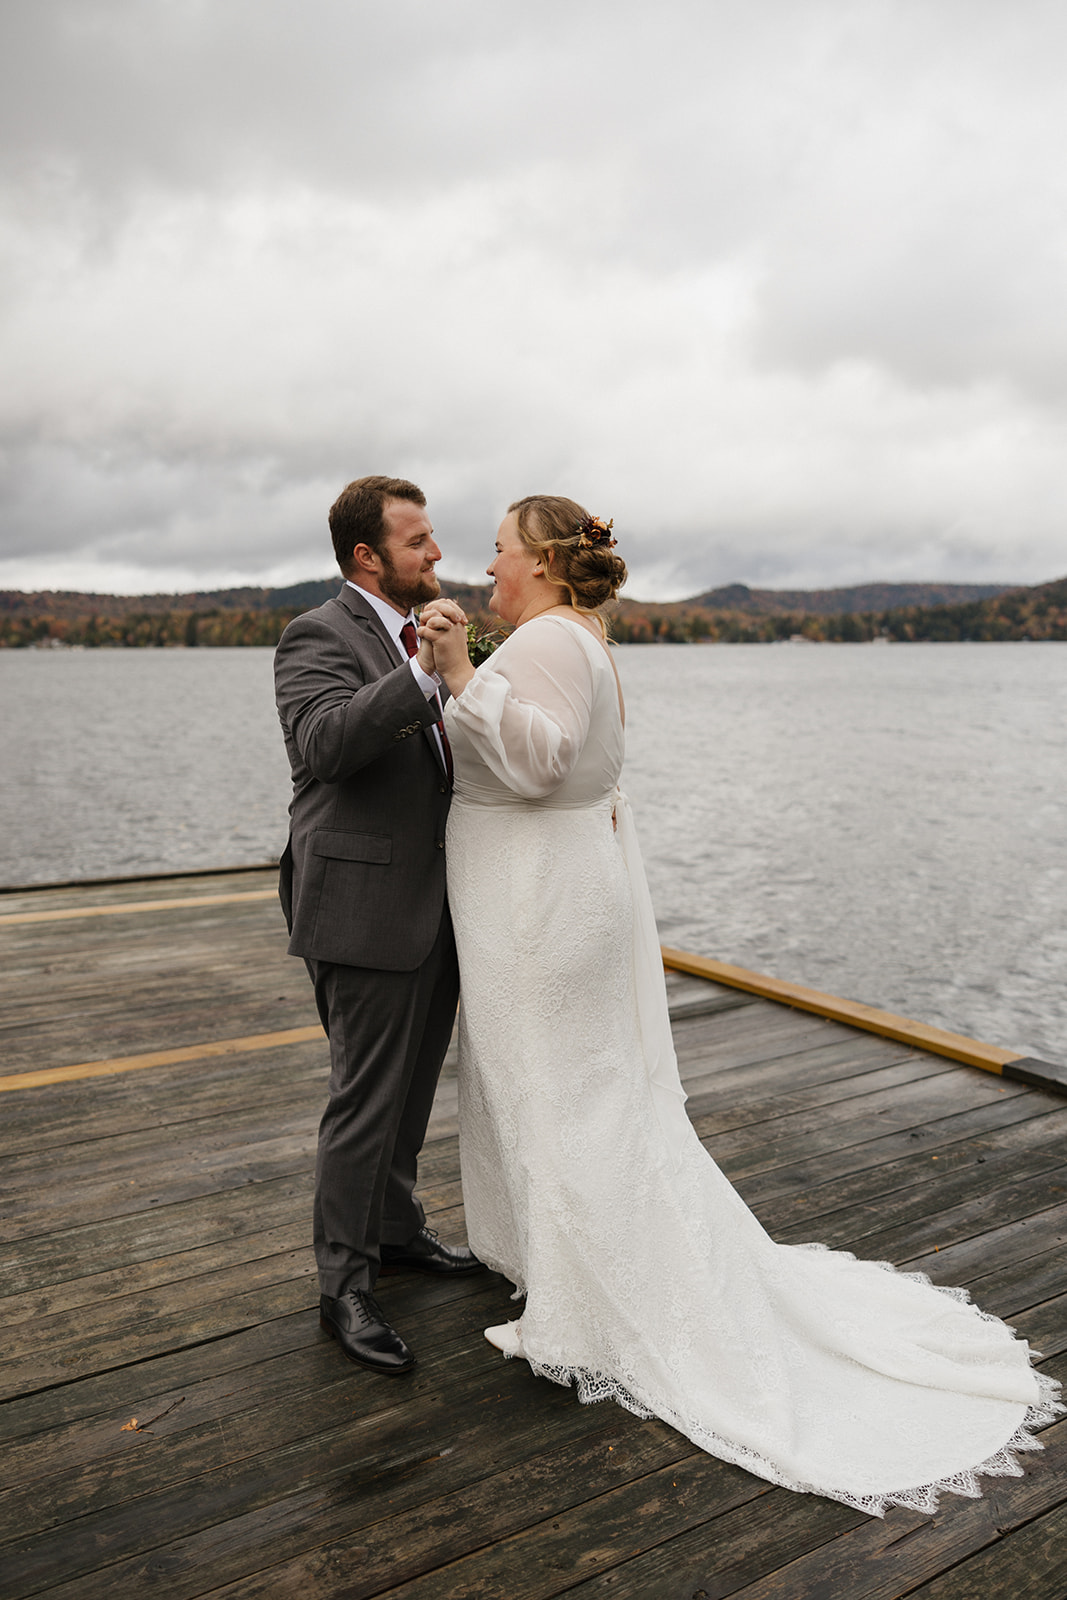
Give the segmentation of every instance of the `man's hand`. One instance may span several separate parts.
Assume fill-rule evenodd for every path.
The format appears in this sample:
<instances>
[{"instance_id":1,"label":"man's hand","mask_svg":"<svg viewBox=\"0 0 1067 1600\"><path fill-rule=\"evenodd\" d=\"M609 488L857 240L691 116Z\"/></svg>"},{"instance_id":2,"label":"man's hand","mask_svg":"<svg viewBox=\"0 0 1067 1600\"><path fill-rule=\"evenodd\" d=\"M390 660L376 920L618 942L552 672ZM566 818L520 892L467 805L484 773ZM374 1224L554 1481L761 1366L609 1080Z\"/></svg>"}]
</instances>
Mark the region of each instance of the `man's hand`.
<instances>
[{"instance_id":1,"label":"man's hand","mask_svg":"<svg viewBox=\"0 0 1067 1600\"><path fill-rule=\"evenodd\" d=\"M432 650L433 668L444 680L453 696L458 695L474 675L467 648L467 617L454 601L442 597L426 605L420 614L419 630L421 666L423 645L428 645Z\"/></svg>"},{"instance_id":2,"label":"man's hand","mask_svg":"<svg viewBox=\"0 0 1067 1600\"><path fill-rule=\"evenodd\" d=\"M429 637L424 637L420 628L419 633L419 646L415 658L422 671L431 676L438 671L435 663L433 647Z\"/></svg>"},{"instance_id":3,"label":"man's hand","mask_svg":"<svg viewBox=\"0 0 1067 1600\"><path fill-rule=\"evenodd\" d=\"M465 628L467 619L461 608L453 601L444 597L439 597L422 608L419 619L418 628L420 643L416 659L421 669L428 674L440 673L440 668L435 659L433 644L435 630L429 625L434 615L439 615L451 622L462 622Z\"/></svg>"},{"instance_id":4,"label":"man's hand","mask_svg":"<svg viewBox=\"0 0 1067 1600\"><path fill-rule=\"evenodd\" d=\"M419 618L420 625L426 625L435 615L439 615L451 623L461 623L466 626L468 619L463 611L455 601L444 596L440 596L421 607Z\"/></svg>"}]
</instances>

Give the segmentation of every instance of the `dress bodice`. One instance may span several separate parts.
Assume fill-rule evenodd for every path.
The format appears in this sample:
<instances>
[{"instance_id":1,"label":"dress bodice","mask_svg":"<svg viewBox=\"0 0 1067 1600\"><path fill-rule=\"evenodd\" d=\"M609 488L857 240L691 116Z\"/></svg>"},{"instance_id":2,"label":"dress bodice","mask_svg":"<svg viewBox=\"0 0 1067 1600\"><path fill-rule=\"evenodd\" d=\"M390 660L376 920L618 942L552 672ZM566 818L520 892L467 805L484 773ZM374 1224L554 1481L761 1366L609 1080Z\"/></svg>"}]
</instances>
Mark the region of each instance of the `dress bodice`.
<instances>
[{"instance_id":1,"label":"dress bodice","mask_svg":"<svg viewBox=\"0 0 1067 1600\"><path fill-rule=\"evenodd\" d=\"M455 765L455 799L469 804L495 807L526 806L577 808L611 804L623 765L624 737L616 676L606 650L582 623L560 615L543 615L519 627L479 669L460 695L446 703L445 717Z\"/></svg>"}]
</instances>

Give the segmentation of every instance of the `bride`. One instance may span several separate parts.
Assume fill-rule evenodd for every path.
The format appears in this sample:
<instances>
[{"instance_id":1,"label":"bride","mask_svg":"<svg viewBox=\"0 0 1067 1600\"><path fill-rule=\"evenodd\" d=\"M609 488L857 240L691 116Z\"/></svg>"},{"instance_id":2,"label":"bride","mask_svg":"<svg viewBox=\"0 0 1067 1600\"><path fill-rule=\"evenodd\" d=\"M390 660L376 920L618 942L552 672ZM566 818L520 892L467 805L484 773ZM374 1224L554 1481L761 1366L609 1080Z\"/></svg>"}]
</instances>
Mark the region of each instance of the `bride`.
<instances>
[{"instance_id":1,"label":"bride","mask_svg":"<svg viewBox=\"0 0 1067 1600\"><path fill-rule=\"evenodd\" d=\"M512 1281L527 1299L521 1320L486 1331L491 1343L556 1382L575 1385L583 1402L610 1397L637 1414L662 1418L703 1449L780 1485L825 1495L879 1516L890 1503L933 1512L940 1489L976 1496L976 1474L1020 1475L1012 1451L1039 1448L1028 1430L1059 1411L1055 1383L1032 1369L1027 1345L957 1291L816 1245L793 1247L774 1244L702 1147L686 1116L672 1043L654 918L627 803L618 788L624 746L622 693L598 613L627 576L608 526L566 498L534 495L511 506L497 536L491 608L515 630L476 672L469 661L463 616L453 601L435 600L421 615L422 652L452 691L445 718L456 769L447 841L449 895L461 966L460 1113L462 1179L470 1244L481 1259Z\"/></svg>"}]
</instances>

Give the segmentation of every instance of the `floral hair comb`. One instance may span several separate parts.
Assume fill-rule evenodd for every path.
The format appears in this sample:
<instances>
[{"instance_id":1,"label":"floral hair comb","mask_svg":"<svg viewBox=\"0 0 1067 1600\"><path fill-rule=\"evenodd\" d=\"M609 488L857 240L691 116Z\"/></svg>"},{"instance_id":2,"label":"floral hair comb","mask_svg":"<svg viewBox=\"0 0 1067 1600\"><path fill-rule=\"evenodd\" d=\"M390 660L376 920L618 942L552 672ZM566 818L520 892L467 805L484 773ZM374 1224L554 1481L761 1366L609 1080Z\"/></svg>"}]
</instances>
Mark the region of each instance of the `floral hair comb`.
<instances>
[{"instance_id":1,"label":"floral hair comb","mask_svg":"<svg viewBox=\"0 0 1067 1600\"><path fill-rule=\"evenodd\" d=\"M578 523L575 532L579 539L579 547L614 547L618 541L612 536L613 518L605 522L596 516L588 515Z\"/></svg>"}]
</instances>

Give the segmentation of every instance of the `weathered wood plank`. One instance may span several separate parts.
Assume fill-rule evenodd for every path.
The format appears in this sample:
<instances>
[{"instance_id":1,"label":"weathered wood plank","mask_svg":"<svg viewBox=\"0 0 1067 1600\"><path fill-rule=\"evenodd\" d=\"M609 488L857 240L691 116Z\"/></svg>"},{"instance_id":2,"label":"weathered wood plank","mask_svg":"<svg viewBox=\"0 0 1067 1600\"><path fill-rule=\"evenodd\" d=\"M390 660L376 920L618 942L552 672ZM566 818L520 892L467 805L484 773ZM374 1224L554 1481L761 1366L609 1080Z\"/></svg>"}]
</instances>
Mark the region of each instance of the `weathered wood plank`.
<instances>
[{"instance_id":1,"label":"weathered wood plank","mask_svg":"<svg viewBox=\"0 0 1067 1600\"><path fill-rule=\"evenodd\" d=\"M230 1114L239 1089L235 1077L240 1073L263 1105L309 1104L317 1098L324 1104L328 1064L325 1041L264 1052L252 1057L211 1058L82 1082L49 1085L46 1115L40 1090L20 1089L6 1093L0 1106L3 1125L0 1145L6 1156L57 1150L102 1137L113 1137L152 1127L169 1127L208 1116Z\"/></svg>"},{"instance_id":2,"label":"weathered wood plank","mask_svg":"<svg viewBox=\"0 0 1067 1600\"><path fill-rule=\"evenodd\" d=\"M487 1468L524 1464L547 1443L562 1444L603 1427L603 1412L576 1404L573 1395L521 1372L502 1374L479 1333L479 1350L465 1389L457 1368L471 1357L461 1346L441 1349L426 1365L437 1381L424 1405L398 1394L391 1409L367 1417L334 1411L323 1426L320 1406L312 1419L297 1406L287 1420L296 1435L265 1452L270 1419L249 1419L261 1446L252 1456L234 1423L223 1434L213 1469L80 1517L63 1539L56 1532L11 1540L2 1550L9 1600L61 1583L58 1592L88 1600L121 1592L123 1574L114 1563L127 1562L127 1576L152 1571L144 1556L209 1529L214 1576L237 1576L263 1557L263 1517L276 1526L281 1505L286 1526L296 1519L304 1538L316 1536L308 1511L327 1524L332 1506L338 1506L349 1530L364 1526L485 1477ZM202 1573L191 1591L175 1583L187 1561L180 1559L163 1566L168 1600L205 1589ZM226 1575L225 1554L237 1541L236 1570ZM458 1371L449 1385L449 1363ZM483 1362L490 1382L476 1368ZM471 1385L482 1397L475 1405Z\"/></svg>"},{"instance_id":3,"label":"weathered wood plank","mask_svg":"<svg viewBox=\"0 0 1067 1600\"><path fill-rule=\"evenodd\" d=\"M47 929L0 930L0 952L6 957L1 1032L6 1072L124 1054L316 1022L311 992L301 966L286 955L280 912L238 905L213 912L174 912L158 935L146 918L130 919L131 926L94 927L90 924L62 924Z\"/></svg>"},{"instance_id":4,"label":"weathered wood plank","mask_svg":"<svg viewBox=\"0 0 1067 1600\"><path fill-rule=\"evenodd\" d=\"M36 1214L60 1221L64 1211L84 1210L84 1204L72 1208L68 1193L33 1192L33 1175L44 1176L54 1164L64 1173L64 1188L75 1189L86 1199L98 1188L147 1179L155 1192L170 1192L171 1175L159 1158L167 1150L174 1166L194 1165L243 1147L266 1146L282 1139L299 1147L305 1154L314 1147L317 1109L306 1094L283 1098L281 1117L276 1103L235 1104L202 1117L177 1122L164 1129L151 1126L62 1146L57 1149L5 1156L5 1182L21 1190L22 1198L13 1202L5 1220L19 1218L19 1228L29 1229Z\"/></svg>"},{"instance_id":5,"label":"weathered wood plank","mask_svg":"<svg viewBox=\"0 0 1067 1600\"><path fill-rule=\"evenodd\" d=\"M0 1252L0 1275L14 1293L84 1275L88 1264L97 1271L120 1269L126 1264L152 1260L244 1233L255 1235L265 1226L278 1225L297 1215L310 1215L313 1157L310 1150L300 1170L280 1177L262 1177L234 1188L222 1183L183 1199L184 1178L176 1171L172 1189L147 1210L117 1206L114 1213L91 1223L56 1227L53 1232L11 1242ZM451 1209L458 1180L458 1141L453 1136L425 1145L419 1163L421 1193L442 1198L437 1206Z\"/></svg>"},{"instance_id":6,"label":"weathered wood plank","mask_svg":"<svg viewBox=\"0 0 1067 1600\"><path fill-rule=\"evenodd\" d=\"M225 892L235 885L245 888L272 887L278 883L278 866L272 864L244 867L84 881L55 885L0 887L0 905L6 911L28 910L119 903L147 898L144 886L151 885L152 898L181 900L184 896L212 892Z\"/></svg>"},{"instance_id":7,"label":"weathered wood plank","mask_svg":"<svg viewBox=\"0 0 1067 1600\"><path fill-rule=\"evenodd\" d=\"M1057 1356L1067 1350L1067 1293L1052 1293L1047 1289L1034 1293L998 1294L986 1288L990 1280L982 1278L974 1287L984 1307L996 1313L1010 1318L1020 1337L1025 1337L1033 1349L1049 1357ZM1055 1262L1048 1258L1037 1259L1048 1264L1048 1283L1052 1282ZM1014 1309L1024 1297L1031 1302L1021 1311ZM1061 1266L1056 1282L1062 1283L1062 1258L1057 1251L1056 1256Z\"/></svg>"},{"instance_id":8,"label":"weathered wood plank","mask_svg":"<svg viewBox=\"0 0 1067 1600\"><path fill-rule=\"evenodd\" d=\"M1023 1105L1023 1116L1031 1113L1027 1097L1042 1092L1004 1085L991 1076L978 1085L964 1087L950 1074L912 1084L905 1096L888 1091L788 1115L771 1123L719 1131L717 1115L696 1118L694 1126L711 1154L727 1170L749 1173L792 1166L802 1159L810 1163L813 1153L825 1152L840 1160L853 1148L902 1134L930 1140L930 1131L946 1120L972 1118L989 1106L995 1116L1013 1100Z\"/></svg>"},{"instance_id":9,"label":"weathered wood plank","mask_svg":"<svg viewBox=\"0 0 1067 1600\"><path fill-rule=\"evenodd\" d=\"M50 1205L49 1196L40 1191L24 1193L25 1197L11 1205L0 1235L9 1240L23 1230L30 1234L71 1225L77 1216L101 1219L122 1214L132 1215L151 1205L300 1173L308 1169L308 1132L306 1127L283 1131L272 1139L264 1138L248 1145L226 1142L213 1150L207 1138L203 1154L196 1153L195 1141L176 1140L176 1155L190 1162L173 1177L161 1173L158 1163L147 1161L121 1174L104 1172L84 1185L80 1206L71 1197L59 1194ZM41 1180L52 1182L53 1173L44 1173Z\"/></svg>"},{"instance_id":10,"label":"weathered wood plank","mask_svg":"<svg viewBox=\"0 0 1067 1600\"><path fill-rule=\"evenodd\" d=\"M29 1485L12 1486L0 1498L0 1539L31 1534L120 1504L133 1497L196 1479L247 1458L296 1449L351 1421L373 1433L370 1417L387 1419L400 1439L405 1427L417 1429L424 1417L447 1408L462 1409L464 1396L484 1387L486 1370L493 1364L488 1346L482 1351L481 1329L486 1308L498 1306L500 1296L487 1289L479 1296L457 1297L409 1312L404 1325L421 1356L420 1368L402 1385L391 1385L348 1364L324 1334L314 1333L332 1359L318 1364L318 1383L303 1382L281 1395L274 1384L274 1402L269 1411L242 1394L242 1403L222 1408L226 1428L219 1428L219 1412L200 1422L182 1406L158 1424L158 1433L122 1437L121 1428L131 1415L148 1417L156 1413L137 1410L111 1418L119 1449L90 1458L82 1468L64 1468ZM317 1317L308 1309L309 1328L317 1331ZM459 1359L474 1351L478 1361ZM432 1336L432 1348L422 1343Z\"/></svg>"},{"instance_id":11,"label":"weathered wood plank","mask_svg":"<svg viewBox=\"0 0 1067 1600\"><path fill-rule=\"evenodd\" d=\"M241 1600L292 1593L314 1600L377 1594L654 1595L659 1600L736 1594L852 1600L915 1589L937 1600L1015 1596L1007 1584L1028 1560L1051 1583L1066 1491L1048 1457L1029 1458L1025 1480L1001 1480L978 1506L949 1499L933 1521L891 1513L895 1536L831 1502L785 1494L699 1453L664 1426L589 1406L491 1352L480 1329L515 1312L502 1279L383 1279L382 1300L421 1358L413 1377L397 1385L351 1367L318 1328L308 1226L315 1125L325 1096L326 1049L319 1045L6 1095L1 1143L19 1235L0 1249L4 1374L25 1392L0 1405L0 1439L6 1438L0 1569L15 1561L19 1589L69 1600L154 1592L173 1600L211 1594ZM942 1281L963 1283L1047 1355L1054 1376L1067 1364L1067 1208L1063 1097L990 1078L892 1042L755 998L732 1010L713 1009L731 990L671 977L678 1056L705 1143L776 1238L827 1243L920 1266ZM303 968L285 956L278 907L266 900L0 928L9 963L8 1042L29 1065L140 1051L315 1022ZM419 1182L435 1226L463 1237L452 1056ZM150 898L137 883L20 897L27 908ZM233 884L219 874L151 887L161 900ZM121 1430L131 1416L153 1417L180 1398L149 1436Z\"/></svg>"},{"instance_id":12,"label":"weathered wood plank","mask_svg":"<svg viewBox=\"0 0 1067 1600\"><path fill-rule=\"evenodd\" d=\"M1045 1433L1046 1452L1027 1458L1023 1479L989 1479L984 1498L970 1502L946 1495L935 1518L897 1511L883 1520L869 1519L841 1537L732 1592L735 1600L894 1600L999 1540L1003 1530L1018 1528L1067 1500L1067 1422ZM981 1600L1014 1600L1014 1595L993 1593Z\"/></svg>"},{"instance_id":13,"label":"weathered wood plank","mask_svg":"<svg viewBox=\"0 0 1067 1600\"><path fill-rule=\"evenodd\" d=\"M366 1414L397 1404L397 1388L345 1362L333 1341L322 1333L312 1306L297 1312L240 1330L230 1336L168 1353L147 1351L142 1361L11 1400L0 1409L4 1440L3 1461L15 1464L3 1477L9 1486L140 1448L140 1437L120 1432L132 1414L144 1419L167 1411L179 1397L184 1403L154 1431L153 1438L164 1439L211 1420L217 1425L233 1413L261 1408L301 1390L346 1381L349 1398ZM449 1318L469 1332L472 1348L480 1343L472 1331L511 1311L500 1279L471 1277L450 1284L416 1279L390 1280L384 1296L394 1319L420 1347L421 1364L403 1392L413 1398L428 1381L428 1361L440 1352ZM452 1307L442 1322L436 1316L441 1307Z\"/></svg>"},{"instance_id":14,"label":"weathered wood plank","mask_svg":"<svg viewBox=\"0 0 1067 1600\"><path fill-rule=\"evenodd\" d=\"M469 1554L477 1546L495 1543L538 1522L550 1522L592 1495L605 1495L685 1456L683 1442L655 1423L633 1426L625 1422L532 1457L517 1470L509 1469L415 1509L359 1530L357 1535L319 1544L215 1591L219 1600L267 1600L285 1594L299 1595L302 1600L331 1600L343 1583L351 1600L376 1595L400 1582L409 1583Z\"/></svg>"},{"instance_id":15,"label":"weathered wood plank","mask_svg":"<svg viewBox=\"0 0 1067 1600\"><path fill-rule=\"evenodd\" d=\"M930 1211L954 1203L959 1196L1059 1167L1067 1136L1067 1107L1060 1113L1025 1119L997 1129L993 1135L967 1139L938 1147L936 1163L925 1147L894 1161L876 1162L819 1183L810 1183L797 1191L758 1202L761 1220L772 1218L777 1228L789 1228L806 1237L811 1226L821 1226L821 1219L836 1212L870 1203L874 1217L895 1215L882 1207L925 1205L928 1194ZM748 1191L759 1179L744 1181Z\"/></svg>"},{"instance_id":16,"label":"weathered wood plank","mask_svg":"<svg viewBox=\"0 0 1067 1600\"><path fill-rule=\"evenodd\" d=\"M685 1598L702 1592L710 1600L724 1600L839 1539L857 1537L856 1530L872 1527L870 1518L833 1502L776 1490L740 1512L733 1512L706 1523L666 1545L657 1545L600 1579L583 1584L576 1592L585 1599L642 1600L646 1596ZM925 1526L925 1520L891 1507L881 1527L907 1540L915 1526ZM817 1579L809 1600L866 1600L866 1588L819 1588ZM950 1516L961 1501L946 1494L937 1520ZM767 1591L779 1600L792 1600L794 1590L784 1587ZM1037 1472L1045 1457L1021 1457ZM1056 1365L1055 1376L1067 1377L1067 1361ZM1030 1514L1027 1506L1013 1513L1021 1519ZM1016 1479L1006 1484L1009 1501ZM985 1480L990 1487L1001 1487L995 1480Z\"/></svg>"},{"instance_id":17,"label":"weathered wood plank","mask_svg":"<svg viewBox=\"0 0 1067 1600\"><path fill-rule=\"evenodd\" d=\"M777 1488L745 1506L725 1509L723 1516L701 1523L666 1543L657 1544L568 1592L590 1600L688 1600L695 1594L705 1600L723 1600L758 1578L850 1534L867 1520L861 1513L826 1499L797 1496ZM861 1596L840 1595L834 1600L861 1600Z\"/></svg>"},{"instance_id":18,"label":"weathered wood plank","mask_svg":"<svg viewBox=\"0 0 1067 1600\"><path fill-rule=\"evenodd\" d=\"M883 1205L880 1228L876 1208L864 1206L857 1212L840 1213L822 1229L822 1241L852 1249L862 1238L864 1254L876 1259L888 1259L896 1262L913 1261L918 1255L931 1250L944 1257L951 1247L970 1241L984 1241L990 1231L1018 1222L1028 1227L1034 1217L1062 1206L1067 1197L1067 1166L1061 1166L1014 1182L979 1186L976 1192L958 1194L962 1184L956 1183L956 1194L940 1188L910 1197L911 1204Z\"/></svg>"},{"instance_id":19,"label":"weathered wood plank","mask_svg":"<svg viewBox=\"0 0 1067 1600\"><path fill-rule=\"evenodd\" d=\"M722 1094L714 1074L685 1080L690 1118L700 1123L702 1137L754 1124L765 1126L795 1113L818 1107L838 1106L886 1091L930 1081L936 1076L921 1059L911 1056L893 1064L877 1068L866 1074L813 1084L794 1082L770 1097L763 1092L731 1094L728 1108L722 1104ZM952 1067L946 1066L943 1073L951 1075Z\"/></svg>"},{"instance_id":20,"label":"weathered wood plank","mask_svg":"<svg viewBox=\"0 0 1067 1600\"><path fill-rule=\"evenodd\" d=\"M127 916L136 913L151 913L182 908L199 908L276 899L276 891L268 888L245 890L232 890L223 894L185 896L179 901L164 899L134 901L104 905L100 904L78 908L71 907L29 910L21 912L0 910L0 926L39 924L82 919L103 916Z\"/></svg>"},{"instance_id":21,"label":"weathered wood plank","mask_svg":"<svg viewBox=\"0 0 1067 1600\"><path fill-rule=\"evenodd\" d=\"M277 1227L298 1216L310 1216L313 1176L309 1169L298 1174L248 1184L234 1190L210 1192L187 1199L170 1200L150 1210L108 1216L98 1221L61 1228L0 1247L0 1277L15 1296L57 1286L98 1273L118 1273L142 1263L155 1268L166 1281L169 1274L168 1258L246 1236L252 1239L261 1231Z\"/></svg>"},{"instance_id":22,"label":"weathered wood plank","mask_svg":"<svg viewBox=\"0 0 1067 1600\"><path fill-rule=\"evenodd\" d=\"M1067 1593L1067 1507L1060 1506L1027 1526L1016 1530L947 1573L913 1591L914 1600L1063 1600Z\"/></svg>"},{"instance_id":23,"label":"weathered wood plank","mask_svg":"<svg viewBox=\"0 0 1067 1600\"><path fill-rule=\"evenodd\" d=\"M818 1154L810 1155L799 1153L781 1166L763 1165L742 1149L733 1155L720 1153L715 1140L707 1141L710 1152L751 1206L764 1199L884 1163L894 1162L917 1149L930 1153L974 1137L995 1138L998 1132L1013 1123L1029 1121L1044 1108L1028 1098L1017 1097L1010 1099L995 1098L987 1103L936 1117L920 1125L904 1126L891 1133L882 1132L870 1138L851 1142L854 1127L844 1130L851 1141L838 1148L831 1142L811 1138Z\"/></svg>"},{"instance_id":24,"label":"weathered wood plank","mask_svg":"<svg viewBox=\"0 0 1067 1600\"><path fill-rule=\"evenodd\" d=\"M971 1236L931 1253L917 1253L904 1263L908 1269L928 1272L935 1281L948 1282L947 1274L961 1274L964 1281L969 1281L1002 1265L1018 1263L1053 1250L1062 1250L1067 1242L1067 1202L1044 1208L1035 1215L1021 1217L1000 1227L991 1227L979 1236Z\"/></svg>"}]
</instances>

